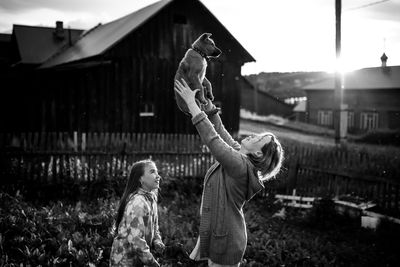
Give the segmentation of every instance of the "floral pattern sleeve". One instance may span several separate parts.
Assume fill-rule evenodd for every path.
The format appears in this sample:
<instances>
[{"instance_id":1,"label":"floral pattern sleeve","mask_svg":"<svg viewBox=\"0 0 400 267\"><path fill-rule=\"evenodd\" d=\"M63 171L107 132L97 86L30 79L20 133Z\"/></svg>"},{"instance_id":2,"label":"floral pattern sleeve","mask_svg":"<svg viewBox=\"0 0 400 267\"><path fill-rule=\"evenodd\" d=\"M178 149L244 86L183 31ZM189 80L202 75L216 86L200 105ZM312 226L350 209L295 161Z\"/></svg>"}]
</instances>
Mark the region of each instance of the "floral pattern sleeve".
<instances>
[{"instance_id":1,"label":"floral pattern sleeve","mask_svg":"<svg viewBox=\"0 0 400 267\"><path fill-rule=\"evenodd\" d=\"M162 243L163 243L161 237L159 229L158 220L158 216L157 205L155 202L155 215L154 232L154 239L153 244Z\"/></svg>"},{"instance_id":2,"label":"floral pattern sleeve","mask_svg":"<svg viewBox=\"0 0 400 267\"><path fill-rule=\"evenodd\" d=\"M139 259L143 264L153 266L151 265L158 266L157 262L151 252L149 247L152 243L152 237L149 238L148 220L152 215L148 204L143 196L139 195L135 195L127 204L124 216L119 226L117 235L113 242L110 260L110 266L123 266L134 265L136 260Z\"/></svg>"}]
</instances>

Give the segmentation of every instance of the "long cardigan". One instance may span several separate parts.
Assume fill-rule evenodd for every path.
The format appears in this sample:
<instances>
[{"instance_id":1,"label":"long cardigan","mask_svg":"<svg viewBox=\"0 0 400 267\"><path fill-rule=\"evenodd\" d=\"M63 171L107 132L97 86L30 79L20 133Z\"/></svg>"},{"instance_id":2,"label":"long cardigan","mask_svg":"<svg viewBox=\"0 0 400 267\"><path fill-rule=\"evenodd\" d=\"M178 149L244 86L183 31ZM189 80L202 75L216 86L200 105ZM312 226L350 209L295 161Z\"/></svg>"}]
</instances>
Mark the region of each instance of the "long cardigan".
<instances>
[{"instance_id":1,"label":"long cardigan","mask_svg":"<svg viewBox=\"0 0 400 267\"><path fill-rule=\"evenodd\" d=\"M240 262L246 249L247 237L245 221L243 211L243 205L264 187L257 175L253 165L244 154L237 152L240 148L240 144L235 141L225 129L218 114L210 116L211 122L207 117L206 113L202 112L191 119L196 128L202 140L208 147L215 158L216 162L207 172L204 181L204 187L202 196L201 215L199 233L200 231L200 258L209 258L215 263L226 265L232 265Z\"/></svg>"}]
</instances>

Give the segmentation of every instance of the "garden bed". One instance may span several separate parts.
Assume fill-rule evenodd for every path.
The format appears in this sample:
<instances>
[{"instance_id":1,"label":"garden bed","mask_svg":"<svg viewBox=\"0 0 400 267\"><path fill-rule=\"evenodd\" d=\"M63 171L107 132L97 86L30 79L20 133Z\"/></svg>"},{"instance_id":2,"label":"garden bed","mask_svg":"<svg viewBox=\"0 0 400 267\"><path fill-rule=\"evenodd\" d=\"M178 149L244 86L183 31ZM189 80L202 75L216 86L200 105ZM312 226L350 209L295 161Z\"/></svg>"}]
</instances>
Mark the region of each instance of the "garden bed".
<instances>
[{"instance_id":1,"label":"garden bed","mask_svg":"<svg viewBox=\"0 0 400 267\"><path fill-rule=\"evenodd\" d=\"M392 244L400 239L400 231L397 226L384 221L376 231L361 228L359 222L346 216L339 216L335 211L333 202L323 200L314 204L313 208L307 210L287 209L286 219L272 217L282 206L276 203L273 194L266 194L266 197L257 196L244 207L248 232L248 245L245 256L248 266L396 266L400 260L397 249ZM59 201L33 204L20 197L11 196L5 193L0 193L0 241L1 257L0 266L29 266L71 266L107 266L112 241L111 228L119 197L94 198L90 201ZM164 179L159 203L160 229L164 243L171 249L160 260L162 266L207 266L203 263L195 263L187 259L187 253L193 249L198 234L201 181L191 178L171 182Z\"/></svg>"}]
</instances>

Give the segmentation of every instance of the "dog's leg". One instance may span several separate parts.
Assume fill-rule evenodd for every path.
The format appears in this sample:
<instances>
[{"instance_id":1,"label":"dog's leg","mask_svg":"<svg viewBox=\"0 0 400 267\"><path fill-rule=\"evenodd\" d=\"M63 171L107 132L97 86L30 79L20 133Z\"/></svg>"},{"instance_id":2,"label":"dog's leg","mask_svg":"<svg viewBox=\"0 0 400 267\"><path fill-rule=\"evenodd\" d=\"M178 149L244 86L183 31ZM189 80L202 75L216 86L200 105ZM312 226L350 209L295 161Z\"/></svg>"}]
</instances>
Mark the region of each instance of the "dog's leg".
<instances>
[{"instance_id":1,"label":"dog's leg","mask_svg":"<svg viewBox=\"0 0 400 267\"><path fill-rule=\"evenodd\" d=\"M212 90L212 86L209 80L205 77L204 76L203 85L205 88L205 94L207 98L213 101L214 99L213 93Z\"/></svg>"},{"instance_id":2,"label":"dog's leg","mask_svg":"<svg viewBox=\"0 0 400 267\"><path fill-rule=\"evenodd\" d=\"M200 89L197 94L196 97L200 102L202 104L206 104L207 102L205 98L204 89L203 85L197 75L194 78L192 75L192 80L191 78L192 84L191 83L190 86L192 90L196 89Z\"/></svg>"}]
</instances>

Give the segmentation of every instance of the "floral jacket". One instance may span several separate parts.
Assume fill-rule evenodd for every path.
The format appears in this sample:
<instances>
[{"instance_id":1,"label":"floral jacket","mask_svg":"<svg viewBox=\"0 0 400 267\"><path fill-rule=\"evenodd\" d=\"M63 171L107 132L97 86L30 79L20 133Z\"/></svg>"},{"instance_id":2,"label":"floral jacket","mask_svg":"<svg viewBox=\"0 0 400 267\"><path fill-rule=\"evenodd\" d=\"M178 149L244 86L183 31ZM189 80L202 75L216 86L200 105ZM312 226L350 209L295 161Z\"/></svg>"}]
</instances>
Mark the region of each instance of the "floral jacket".
<instances>
[{"instance_id":1,"label":"floral jacket","mask_svg":"<svg viewBox=\"0 0 400 267\"><path fill-rule=\"evenodd\" d=\"M150 251L150 247L158 242L162 242L158 226L158 217L156 197L154 193L139 189L138 192L129 196L123 217L121 221L112 245L110 256L110 266L136 266L140 263L151 266L156 264L156 260Z\"/></svg>"}]
</instances>

